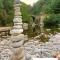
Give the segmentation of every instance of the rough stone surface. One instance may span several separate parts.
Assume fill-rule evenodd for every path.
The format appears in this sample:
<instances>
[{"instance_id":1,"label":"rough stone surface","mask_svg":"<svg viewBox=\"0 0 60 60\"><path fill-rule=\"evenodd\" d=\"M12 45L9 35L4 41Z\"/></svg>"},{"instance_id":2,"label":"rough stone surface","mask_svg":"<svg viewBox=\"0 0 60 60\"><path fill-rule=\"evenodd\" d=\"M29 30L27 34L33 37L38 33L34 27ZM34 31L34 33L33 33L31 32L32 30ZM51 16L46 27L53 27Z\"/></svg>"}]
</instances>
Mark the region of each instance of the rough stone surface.
<instances>
[{"instance_id":1,"label":"rough stone surface","mask_svg":"<svg viewBox=\"0 0 60 60\"><path fill-rule=\"evenodd\" d=\"M20 9L20 3L18 2L19 3L15 3L20 0L16 0L14 5L15 15L13 21L14 25L12 30L9 32L13 35L17 35L22 33L23 31L23 27L22 26L23 22L22 24L22 19Z\"/></svg>"},{"instance_id":2,"label":"rough stone surface","mask_svg":"<svg viewBox=\"0 0 60 60\"><path fill-rule=\"evenodd\" d=\"M0 60L12 60L10 59L14 60L13 59L17 60L25 58L24 57L24 50L23 52L24 48L23 45L24 39L24 35L22 34L17 36L12 36L8 39L10 40L4 39L4 40L0 42ZM16 54L17 54L17 55L16 56Z\"/></svg>"},{"instance_id":3,"label":"rough stone surface","mask_svg":"<svg viewBox=\"0 0 60 60\"><path fill-rule=\"evenodd\" d=\"M52 53L59 52L60 54L60 33L57 34L53 36L49 39L49 42L44 43L40 42L39 44L39 41L34 40L30 40L30 41L24 44L24 47L22 47L23 44L22 43L21 41L25 40L23 39L25 38L23 34L17 36L13 36L9 38L9 40L4 39L4 40L0 42L0 60L19 60L19 59L24 60L24 58L22 57L25 57L25 60L33 60L31 59L35 57L36 59L36 57L39 58L47 58L48 56L48 58L52 57ZM13 47L12 44L15 46L17 46L18 47ZM21 43L18 44L19 41ZM16 45L16 44L17 44L18 45ZM21 47L20 45L21 44ZM24 51L23 52L23 50L24 50ZM23 58L23 59L22 59L22 58Z\"/></svg>"},{"instance_id":4,"label":"rough stone surface","mask_svg":"<svg viewBox=\"0 0 60 60\"><path fill-rule=\"evenodd\" d=\"M26 30L28 29L28 23L23 23L23 29Z\"/></svg>"},{"instance_id":5,"label":"rough stone surface","mask_svg":"<svg viewBox=\"0 0 60 60\"><path fill-rule=\"evenodd\" d=\"M51 37L50 36L49 42L44 43L40 42L42 43L38 43L38 41L34 41L34 40L26 43L24 46L25 48L25 58L26 60L30 60L35 57L36 59L36 57L39 58L48 58L52 57L52 53L57 52L59 52L60 54L60 33L59 33L55 35Z\"/></svg>"},{"instance_id":6,"label":"rough stone surface","mask_svg":"<svg viewBox=\"0 0 60 60\"><path fill-rule=\"evenodd\" d=\"M11 44L11 41L4 40L0 42L0 60L11 60L11 57L13 53L12 48L9 44Z\"/></svg>"},{"instance_id":7,"label":"rough stone surface","mask_svg":"<svg viewBox=\"0 0 60 60\"><path fill-rule=\"evenodd\" d=\"M18 48L22 46L23 46L24 40L24 36L25 35L21 34L17 36L11 36L11 40L12 42L11 46L14 48Z\"/></svg>"},{"instance_id":8,"label":"rough stone surface","mask_svg":"<svg viewBox=\"0 0 60 60\"><path fill-rule=\"evenodd\" d=\"M23 59L24 57L24 50L23 52L24 48L23 46L24 40L24 35L22 34L23 30L22 26L23 22L22 24L22 19L20 9L20 1L19 0L15 0L14 3L15 15L13 20L14 24L14 25L11 31L10 32L11 36L8 41L7 39L0 42L0 60L25 60Z\"/></svg>"}]
</instances>

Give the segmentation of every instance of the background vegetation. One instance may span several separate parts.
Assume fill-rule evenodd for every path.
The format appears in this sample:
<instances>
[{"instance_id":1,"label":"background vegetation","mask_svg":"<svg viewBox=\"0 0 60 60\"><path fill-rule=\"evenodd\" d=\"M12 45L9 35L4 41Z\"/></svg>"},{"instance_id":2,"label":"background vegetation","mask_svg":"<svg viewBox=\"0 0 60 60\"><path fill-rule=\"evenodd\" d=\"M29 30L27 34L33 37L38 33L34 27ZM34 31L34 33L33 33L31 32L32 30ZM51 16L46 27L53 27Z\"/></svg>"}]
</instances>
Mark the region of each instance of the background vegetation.
<instances>
[{"instance_id":1,"label":"background vegetation","mask_svg":"<svg viewBox=\"0 0 60 60\"><path fill-rule=\"evenodd\" d=\"M14 0L0 0L0 26L12 26L13 24L14 12L13 4ZM21 12L23 17L21 18L23 18L23 22L24 22L28 23L31 16L31 10L30 12L31 6L24 4L26 3L21 2L20 4L21 4L20 8L21 6Z\"/></svg>"},{"instance_id":2,"label":"background vegetation","mask_svg":"<svg viewBox=\"0 0 60 60\"><path fill-rule=\"evenodd\" d=\"M60 0L40 0L35 4L34 5L32 9L34 15L40 15L42 13L47 15L44 20L44 27L47 28L56 28L60 27L59 24L60 26Z\"/></svg>"},{"instance_id":3,"label":"background vegetation","mask_svg":"<svg viewBox=\"0 0 60 60\"><path fill-rule=\"evenodd\" d=\"M21 1L20 9L21 7L21 11L23 22L28 23L29 23L29 21L31 17L32 14L31 9L32 7L31 6L26 4L22 2Z\"/></svg>"},{"instance_id":4,"label":"background vegetation","mask_svg":"<svg viewBox=\"0 0 60 60\"><path fill-rule=\"evenodd\" d=\"M12 23L12 20L14 16L14 15L13 2L15 0L0 0L0 26L9 26L10 25L11 27Z\"/></svg>"},{"instance_id":5,"label":"background vegetation","mask_svg":"<svg viewBox=\"0 0 60 60\"><path fill-rule=\"evenodd\" d=\"M41 13L46 14L47 14L47 15L44 20L44 26L45 28L49 28L50 26L50 28L55 27L53 28L58 27L60 27L59 24L60 26L60 0L37 0L39 1L32 6L34 7L29 6L31 5L26 5L26 4L22 2L19 4L21 4L20 8L21 6L21 10L23 21L24 22L28 23L31 17L31 15L40 15ZM13 4L14 0L0 0L0 26L12 26L13 25L13 21L12 23L13 20L14 14ZM47 17L48 16L50 17Z\"/></svg>"}]
</instances>

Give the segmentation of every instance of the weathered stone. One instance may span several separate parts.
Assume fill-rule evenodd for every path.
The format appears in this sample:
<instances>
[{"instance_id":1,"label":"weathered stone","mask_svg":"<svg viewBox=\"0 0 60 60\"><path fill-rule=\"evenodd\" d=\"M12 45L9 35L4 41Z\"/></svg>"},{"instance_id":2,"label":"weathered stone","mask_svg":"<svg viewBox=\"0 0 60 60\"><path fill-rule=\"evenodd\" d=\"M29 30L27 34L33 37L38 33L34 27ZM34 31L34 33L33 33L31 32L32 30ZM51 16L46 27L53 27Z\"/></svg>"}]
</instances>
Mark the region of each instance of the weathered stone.
<instances>
[{"instance_id":1,"label":"weathered stone","mask_svg":"<svg viewBox=\"0 0 60 60\"><path fill-rule=\"evenodd\" d=\"M16 49L15 48L14 54L15 55L13 55L11 60L23 60L24 56L24 52L23 49L25 48L21 47Z\"/></svg>"},{"instance_id":2,"label":"weathered stone","mask_svg":"<svg viewBox=\"0 0 60 60\"><path fill-rule=\"evenodd\" d=\"M14 35L18 35L22 33L23 31L23 29L14 29L9 32Z\"/></svg>"},{"instance_id":3,"label":"weathered stone","mask_svg":"<svg viewBox=\"0 0 60 60\"><path fill-rule=\"evenodd\" d=\"M23 29L26 30L28 29L28 24L26 23L23 24Z\"/></svg>"},{"instance_id":4,"label":"weathered stone","mask_svg":"<svg viewBox=\"0 0 60 60\"><path fill-rule=\"evenodd\" d=\"M13 26L13 28L20 29L22 29L22 26Z\"/></svg>"},{"instance_id":5,"label":"weathered stone","mask_svg":"<svg viewBox=\"0 0 60 60\"><path fill-rule=\"evenodd\" d=\"M17 17L14 18L13 22L16 23L21 23L22 21L22 19L17 16Z\"/></svg>"},{"instance_id":6,"label":"weathered stone","mask_svg":"<svg viewBox=\"0 0 60 60\"><path fill-rule=\"evenodd\" d=\"M3 45L1 46L6 46L4 45L9 46L10 43L11 45L11 41L4 40L0 42L0 46Z\"/></svg>"},{"instance_id":7,"label":"weathered stone","mask_svg":"<svg viewBox=\"0 0 60 60\"><path fill-rule=\"evenodd\" d=\"M23 23L14 23L14 26L20 25L21 27Z\"/></svg>"},{"instance_id":8,"label":"weathered stone","mask_svg":"<svg viewBox=\"0 0 60 60\"><path fill-rule=\"evenodd\" d=\"M19 0L15 0L14 3L14 7L15 13L13 21L14 25L11 31L10 30L11 35L12 35L10 39L11 41L11 46L13 49L12 48L13 54L13 55L11 59L12 60L24 60L24 51L22 50L24 50L23 46L24 40L24 34L22 34L23 30L23 26L21 25L23 25L22 20L22 18L20 10L20 1Z\"/></svg>"},{"instance_id":9,"label":"weathered stone","mask_svg":"<svg viewBox=\"0 0 60 60\"><path fill-rule=\"evenodd\" d=\"M13 53L10 49L4 49L1 53L0 57L2 57L0 59L3 60L11 60L11 57Z\"/></svg>"},{"instance_id":10,"label":"weathered stone","mask_svg":"<svg viewBox=\"0 0 60 60\"><path fill-rule=\"evenodd\" d=\"M51 42L60 42L60 33L56 34L56 35L51 37L49 40Z\"/></svg>"},{"instance_id":11,"label":"weathered stone","mask_svg":"<svg viewBox=\"0 0 60 60\"><path fill-rule=\"evenodd\" d=\"M21 41L12 43L11 47L12 46L14 48L18 48L22 46L24 41L22 39Z\"/></svg>"},{"instance_id":12,"label":"weathered stone","mask_svg":"<svg viewBox=\"0 0 60 60\"><path fill-rule=\"evenodd\" d=\"M22 23L23 25L22 21L21 12L19 11L20 9L19 10L20 6L19 5L21 4L16 4L15 2L14 7L15 11L15 15L13 20L14 24L13 29L9 32L13 35L17 35L22 33L23 32ZM16 9L17 8L19 9Z\"/></svg>"},{"instance_id":13,"label":"weathered stone","mask_svg":"<svg viewBox=\"0 0 60 60\"><path fill-rule=\"evenodd\" d=\"M22 34L15 36L11 36L11 39L9 39L13 42L18 42L22 40L24 40L24 34Z\"/></svg>"},{"instance_id":14,"label":"weathered stone","mask_svg":"<svg viewBox=\"0 0 60 60\"><path fill-rule=\"evenodd\" d=\"M46 42L46 43L37 43L34 40L32 41L27 42L24 46L25 47L25 58L28 52L28 57L30 57L30 58L28 58L29 59L35 57L35 58L37 57L37 58L52 58L53 56L52 55L53 52L55 54L55 52L59 52L60 53L60 42L59 41L60 41L60 33L57 34L53 36L49 39L49 42ZM54 40L56 40L54 41ZM54 51L56 51L54 52ZM52 38L53 37L53 38ZM58 40L58 41L57 40ZM34 42L33 41L34 41ZM52 42L53 41L53 42ZM57 55L57 54L56 54ZM58 57L59 57L59 56ZM27 58L26 59L27 59Z\"/></svg>"}]
</instances>

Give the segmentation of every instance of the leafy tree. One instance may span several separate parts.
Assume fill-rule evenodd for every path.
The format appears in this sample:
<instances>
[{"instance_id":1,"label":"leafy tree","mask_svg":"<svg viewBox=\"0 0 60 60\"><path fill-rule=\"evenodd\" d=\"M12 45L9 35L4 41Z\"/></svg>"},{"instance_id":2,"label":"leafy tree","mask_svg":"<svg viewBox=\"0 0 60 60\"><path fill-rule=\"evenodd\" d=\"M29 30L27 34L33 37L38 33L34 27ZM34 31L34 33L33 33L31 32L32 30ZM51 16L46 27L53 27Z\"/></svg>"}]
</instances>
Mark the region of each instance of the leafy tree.
<instances>
[{"instance_id":1,"label":"leafy tree","mask_svg":"<svg viewBox=\"0 0 60 60\"><path fill-rule=\"evenodd\" d=\"M31 6L29 5L24 4L26 3L21 2L21 7L20 5L22 17L23 18L23 22L28 23L30 19L31 15L31 11L29 10L31 10Z\"/></svg>"},{"instance_id":2,"label":"leafy tree","mask_svg":"<svg viewBox=\"0 0 60 60\"><path fill-rule=\"evenodd\" d=\"M60 14L56 15L52 14L50 16L45 18L44 23L44 27L47 28L52 28L50 29L54 28L58 28L60 23Z\"/></svg>"},{"instance_id":3,"label":"leafy tree","mask_svg":"<svg viewBox=\"0 0 60 60\"><path fill-rule=\"evenodd\" d=\"M40 0L36 3L35 3L32 9L34 15L35 14L36 15L41 13L42 12L48 14L55 13L56 14L60 13L60 0Z\"/></svg>"},{"instance_id":4,"label":"leafy tree","mask_svg":"<svg viewBox=\"0 0 60 60\"><path fill-rule=\"evenodd\" d=\"M14 0L6 0L2 3L4 3L4 10L5 10L7 17L6 15L7 25L9 24L12 25L13 18L14 16L14 11L13 6L14 2L13 4Z\"/></svg>"},{"instance_id":5,"label":"leafy tree","mask_svg":"<svg viewBox=\"0 0 60 60\"><path fill-rule=\"evenodd\" d=\"M46 0L40 0L36 3L35 3L32 9L32 13L35 15L41 14L40 13L41 11L43 6L44 6L46 2L44 1Z\"/></svg>"},{"instance_id":6,"label":"leafy tree","mask_svg":"<svg viewBox=\"0 0 60 60\"><path fill-rule=\"evenodd\" d=\"M52 13L56 14L60 13L60 0L49 0L47 1L46 2L46 3L42 9L43 12L46 13L51 14Z\"/></svg>"},{"instance_id":7,"label":"leafy tree","mask_svg":"<svg viewBox=\"0 0 60 60\"><path fill-rule=\"evenodd\" d=\"M9 24L11 25L14 14L14 10L13 10L13 2L14 0L0 0L0 26L7 26ZM9 17L9 16L11 16ZM9 19L10 18L10 19Z\"/></svg>"},{"instance_id":8,"label":"leafy tree","mask_svg":"<svg viewBox=\"0 0 60 60\"><path fill-rule=\"evenodd\" d=\"M54 4L53 4L52 8L54 13L56 14L60 13L60 0L56 0L58 1L55 0Z\"/></svg>"},{"instance_id":9,"label":"leafy tree","mask_svg":"<svg viewBox=\"0 0 60 60\"><path fill-rule=\"evenodd\" d=\"M5 25L3 26L8 26L11 25L9 26L13 25L14 12L14 6L13 8L14 0L0 0L0 26L1 26ZM22 16L23 20L23 22L29 22L30 17L31 15L31 11L30 13L31 6L27 5L26 4L21 2L21 7L20 5L22 14L23 18ZM3 22L4 20L4 24ZM2 25L2 24L3 24L4 25Z\"/></svg>"}]
</instances>

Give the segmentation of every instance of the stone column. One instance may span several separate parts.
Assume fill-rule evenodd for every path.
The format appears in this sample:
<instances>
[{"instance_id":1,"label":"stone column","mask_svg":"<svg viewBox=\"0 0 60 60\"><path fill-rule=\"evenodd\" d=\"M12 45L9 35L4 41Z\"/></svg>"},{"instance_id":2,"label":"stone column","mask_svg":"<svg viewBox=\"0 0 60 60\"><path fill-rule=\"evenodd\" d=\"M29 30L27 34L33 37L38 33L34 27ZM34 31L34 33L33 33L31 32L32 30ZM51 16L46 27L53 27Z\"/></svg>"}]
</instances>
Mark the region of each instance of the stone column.
<instances>
[{"instance_id":1,"label":"stone column","mask_svg":"<svg viewBox=\"0 0 60 60\"><path fill-rule=\"evenodd\" d=\"M22 23L23 24L22 22L22 18L20 10L20 1L19 0L15 0L14 5L15 15L13 21L14 25L12 30L9 32L13 35L17 35L22 33L23 31Z\"/></svg>"},{"instance_id":2,"label":"stone column","mask_svg":"<svg viewBox=\"0 0 60 60\"><path fill-rule=\"evenodd\" d=\"M11 35L11 39L12 43L11 46L14 48L12 49L14 53L12 57L12 60L24 60L24 49L23 45L24 39L24 34L22 34L23 30L22 23L23 25L22 20L22 18L20 10L20 0L16 0L14 1L14 5L15 15L13 21L14 25L11 31L10 30Z\"/></svg>"}]
</instances>

